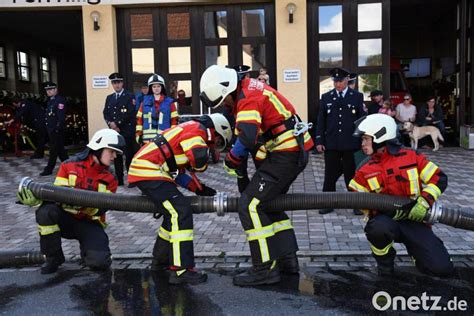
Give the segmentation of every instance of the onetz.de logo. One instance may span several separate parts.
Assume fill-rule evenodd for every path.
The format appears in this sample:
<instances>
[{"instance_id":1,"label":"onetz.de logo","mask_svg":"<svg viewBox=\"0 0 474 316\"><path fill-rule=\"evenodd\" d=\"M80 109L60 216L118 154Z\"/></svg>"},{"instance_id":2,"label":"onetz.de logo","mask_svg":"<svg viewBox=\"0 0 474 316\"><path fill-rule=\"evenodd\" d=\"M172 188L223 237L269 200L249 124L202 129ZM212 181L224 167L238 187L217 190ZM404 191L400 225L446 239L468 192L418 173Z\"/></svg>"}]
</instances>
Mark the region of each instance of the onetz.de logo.
<instances>
[{"instance_id":1,"label":"onetz.de logo","mask_svg":"<svg viewBox=\"0 0 474 316\"><path fill-rule=\"evenodd\" d=\"M76 3L81 4L85 3L93 5L100 4L101 0L12 0L14 5L15 4L26 4L24 3L33 4L35 3L40 4L51 4L55 3L60 4L67 4Z\"/></svg>"},{"instance_id":2,"label":"onetz.de logo","mask_svg":"<svg viewBox=\"0 0 474 316\"><path fill-rule=\"evenodd\" d=\"M379 311L394 310L407 311L416 311L420 310L427 311L466 311L468 307L467 301L458 299L456 296L447 302L446 306L441 306L439 303L442 297L440 296L430 296L425 292L422 293L421 297L413 296L406 298L402 296L395 296L393 297L388 293L384 291L379 291L372 296L372 304L375 309Z\"/></svg>"}]
</instances>

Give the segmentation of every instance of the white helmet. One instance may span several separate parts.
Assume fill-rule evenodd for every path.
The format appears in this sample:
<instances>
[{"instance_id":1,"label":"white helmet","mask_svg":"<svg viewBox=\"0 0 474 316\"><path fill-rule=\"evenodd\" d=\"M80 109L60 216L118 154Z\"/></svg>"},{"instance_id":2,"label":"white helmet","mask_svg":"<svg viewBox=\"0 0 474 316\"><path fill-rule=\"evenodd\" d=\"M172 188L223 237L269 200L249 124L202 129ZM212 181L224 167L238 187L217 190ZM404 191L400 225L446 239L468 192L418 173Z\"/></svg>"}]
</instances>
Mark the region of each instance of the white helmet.
<instances>
[{"instance_id":1,"label":"white helmet","mask_svg":"<svg viewBox=\"0 0 474 316\"><path fill-rule=\"evenodd\" d=\"M154 74L148 78L148 81L149 93L152 93L151 88L152 85L156 84L160 84L162 87L162 94L166 94L165 83L165 81L163 77L157 74Z\"/></svg>"},{"instance_id":2,"label":"white helmet","mask_svg":"<svg viewBox=\"0 0 474 316\"><path fill-rule=\"evenodd\" d=\"M223 67L215 65L212 65L204 71L200 81L200 98L205 105L212 108L217 108L222 103L226 96L236 90L238 81L237 72L233 69Z\"/></svg>"},{"instance_id":3,"label":"white helmet","mask_svg":"<svg viewBox=\"0 0 474 316\"><path fill-rule=\"evenodd\" d=\"M219 113L209 114L208 116L211 120L214 126L216 132L220 135L221 135L224 140L224 145L219 147L216 147L216 150L221 151L223 151L232 140L232 129L230 124L226 117L222 114Z\"/></svg>"},{"instance_id":4,"label":"white helmet","mask_svg":"<svg viewBox=\"0 0 474 316\"><path fill-rule=\"evenodd\" d=\"M371 114L361 119L354 133L354 136L358 136L360 137L364 135L373 136L373 142L378 144L382 143L386 141L392 140L397 138L397 126L394 119L388 115L384 114Z\"/></svg>"},{"instance_id":5,"label":"white helmet","mask_svg":"<svg viewBox=\"0 0 474 316\"><path fill-rule=\"evenodd\" d=\"M122 135L115 131L111 129L101 129L94 134L90 141L87 145L87 147L95 151L102 149L107 148L111 149L115 151L119 154L121 154L124 152L122 150L125 145L125 141Z\"/></svg>"}]
</instances>

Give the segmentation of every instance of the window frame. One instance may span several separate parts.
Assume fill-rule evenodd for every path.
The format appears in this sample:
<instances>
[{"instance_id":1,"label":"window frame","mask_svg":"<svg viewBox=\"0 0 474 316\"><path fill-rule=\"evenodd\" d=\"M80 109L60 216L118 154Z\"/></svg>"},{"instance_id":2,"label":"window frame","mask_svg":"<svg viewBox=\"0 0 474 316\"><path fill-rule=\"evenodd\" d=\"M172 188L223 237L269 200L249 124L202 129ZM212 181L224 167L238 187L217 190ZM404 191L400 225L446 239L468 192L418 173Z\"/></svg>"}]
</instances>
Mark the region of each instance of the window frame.
<instances>
[{"instance_id":1,"label":"window frame","mask_svg":"<svg viewBox=\"0 0 474 316\"><path fill-rule=\"evenodd\" d=\"M2 44L0 44L0 49L1 49L3 54L2 59L1 61L0 59L0 64L3 64L5 75L6 76L0 76L0 80L3 80L8 79L7 59L6 56L7 52L6 51L6 46Z\"/></svg>"},{"instance_id":2,"label":"window frame","mask_svg":"<svg viewBox=\"0 0 474 316\"><path fill-rule=\"evenodd\" d=\"M39 65L38 69L39 71L39 78L41 83L43 83L47 81L52 81L51 74L51 57L46 55L40 54L39 55L38 60ZM43 69L43 64L42 60L44 57L47 61L48 66L48 70ZM49 79L45 80L44 80L43 76L43 72L47 72L49 75Z\"/></svg>"},{"instance_id":3,"label":"window frame","mask_svg":"<svg viewBox=\"0 0 474 316\"><path fill-rule=\"evenodd\" d=\"M18 79L21 82L31 83L32 79L31 78L31 61L30 54L27 50L17 49L16 52L16 67ZM24 53L26 56L27 66L21 65L21 62L20 53ZM28 73L28 79L24 80L22 74L21 69L26 69Z\"/></svg>"}]
</instances>

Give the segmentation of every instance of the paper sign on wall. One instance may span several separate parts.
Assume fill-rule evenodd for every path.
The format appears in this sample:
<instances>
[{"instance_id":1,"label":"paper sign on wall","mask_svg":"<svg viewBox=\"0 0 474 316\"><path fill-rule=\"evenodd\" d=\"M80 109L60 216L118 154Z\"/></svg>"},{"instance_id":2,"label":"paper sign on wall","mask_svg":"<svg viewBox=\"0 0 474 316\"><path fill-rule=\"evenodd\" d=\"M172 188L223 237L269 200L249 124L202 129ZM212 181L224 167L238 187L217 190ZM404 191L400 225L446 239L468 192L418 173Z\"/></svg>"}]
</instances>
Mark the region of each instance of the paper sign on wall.
<instances>
[{"instance_id":1,"label":"paper sign on wall","mask_svg":"<svg viewBox=\"0 0 474 316\"><path fill-rule=\"evenodd\" d=\"M284 77L284 82L300 82L301 80L301 70L299 69L284 69L284 74L283 79Z\"/></svg>"},{"instance_id":2,"label":"paper sign on wall","mask_svg":"<svg viewBox=\"0 0 474 316\"><path fill-rule=\"evenodd\" d=\"M109 88L109 81L108 76L93 76L92 79L92 85L94 89L104 89Z\"/></svg>"}]
</instances>

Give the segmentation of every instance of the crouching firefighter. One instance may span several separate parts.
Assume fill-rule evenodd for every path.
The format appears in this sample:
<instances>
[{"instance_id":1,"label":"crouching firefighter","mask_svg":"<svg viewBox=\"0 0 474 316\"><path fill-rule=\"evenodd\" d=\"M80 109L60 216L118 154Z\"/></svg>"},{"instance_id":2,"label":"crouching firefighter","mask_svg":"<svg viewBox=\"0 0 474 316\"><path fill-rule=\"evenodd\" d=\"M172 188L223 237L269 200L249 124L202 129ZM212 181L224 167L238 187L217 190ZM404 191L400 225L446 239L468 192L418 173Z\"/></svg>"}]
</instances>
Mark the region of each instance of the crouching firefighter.
<instances>
[{"instance_id":1,"label":"crouching firefighter","mask_svg":"<svg viewBox=\"0 0 474 316\"><path fill-rule=\"evenodd\" d=\"M105 215L107 210L46 202L37 199L29 189L24 188L16 195L23 204L31 206L39 206L36 212L36 219L39 231L41 253L47 258L41 269L42 274L54 273L65 260L61 246L61 238L79 240L81 256L85 265L94 270L105 270L111 265L111 255L108 236L104 230L106 226ZM108 169L118 154L123 154L122 149L125 144L123 137L115 131L110 129L103 129L96 132L88 144L87 149L61 164L55 179L54 185L101 192L115 193L118 183L115 177Z\"/></svg>"},{"instance_id":2,"label":"crouching firefighter","mask_svg":"<svg viewBox=\"0 0 474 316\"><path fill-rule=\"evenodd\" d=\"M423 223L426 218L429 209L447 187L447 177L436 164L430 161L423 155L414 150L401 147L397 137L397 127L393 118L384 114L372 114L361 120L354 134L362 137L362 149L365 154L370 156L358 169L349 185L350 190L361 192L370 192L409 197L414 201L400 210L395 211L390 214L382 214L374 210L367 211L369 219L365 228L365 232L378 266L379 275L391 275L394 271L394 260L396 252L393 246L394 242L400 242L405 245L409 254L415 261L417 268L424 273L439 276L447 276L453 273L453 266L446 248L443 243L433 232L430 225Z\"/></svg>"},{"instance_id":3,"label":"crouching firefighter","mask_svg":"<svg viewBox=\"0 0 474 316\"><path fill-rule=\"evenodd\" d=\"M308 125L300 121L292 104L273 88L255 79L245 78L239 82L236 70L211 65L202 75L200 99L208 106L214 108L223 104L227 107L231 107L236 118L236 140L232 149L225 158L224 169L233 176L242 177L240 166L249 153L255 151L255 147L262 145L257 141L262 137L267 155L242 193L238 203L239 216L250 246L253 268L234 277L234 285L245 286L276 283L280 281L280 271L287 273L297 273L299 269L296 254L298 249L296 237L290 220L284 211L267 213L265 207L265 202L272 200L279 195L287 192L291 184L304 169L308 160L308 151L313 145L308 129Z\"/></svg>"},{"instance_id":4,"label":"crouching firefighter","mask_svg":"<svg viewBox=\"0 0 474 316\"><path fill-rule=\"evenodd\" d=\"M129 183L135 183L140 190L153 201L159 213L163 213L163 221L158 233L153 252L152 271L169 271L169 283L174 284L187 283L192 285L207 281L207 275L195 270L193 243L193 220L191 206L177 187L177 184L199 195L206 196L212 196L216 194L215 190L203 184L194 176L194 172L205 172L209 157L208 151L211 146L215 146L216 150L222 151L232 139L232 131L228 120L221 114L203 115L198 121L189 121L166 130L141 148L133 158L128 177ZM192 173L192 177L185 173L186 169Z\"/></svg>"}]
</instances>

